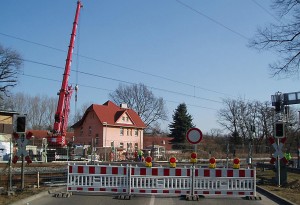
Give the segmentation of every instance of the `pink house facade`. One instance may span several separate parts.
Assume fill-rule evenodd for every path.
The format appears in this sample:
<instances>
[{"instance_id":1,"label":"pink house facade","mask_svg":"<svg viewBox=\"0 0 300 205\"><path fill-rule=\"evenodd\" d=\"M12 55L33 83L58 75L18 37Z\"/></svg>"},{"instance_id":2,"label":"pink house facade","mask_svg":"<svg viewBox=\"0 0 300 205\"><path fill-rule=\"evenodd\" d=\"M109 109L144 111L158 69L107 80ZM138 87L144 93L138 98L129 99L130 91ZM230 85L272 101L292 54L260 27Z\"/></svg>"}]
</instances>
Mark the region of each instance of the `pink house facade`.
<instances>
[{"instance_id":1,"label":"pink house facade","mask_svg":"<svg viewBox=\"0 0 300 205\"><path fill-rule=\"evenodd\" d=\"M97 148L116 148L120 150L129 150L133 151L143 149L143 131L146 127L144 123L135 111L131 109L127 108L126 103L118 106L111 101L107 101L102 105L92 104L86 111L84 115L81 120L74 124L72 127L74 130L74 143L78 144L87 145L92 145Z\"/></svg>"}]
</instances>

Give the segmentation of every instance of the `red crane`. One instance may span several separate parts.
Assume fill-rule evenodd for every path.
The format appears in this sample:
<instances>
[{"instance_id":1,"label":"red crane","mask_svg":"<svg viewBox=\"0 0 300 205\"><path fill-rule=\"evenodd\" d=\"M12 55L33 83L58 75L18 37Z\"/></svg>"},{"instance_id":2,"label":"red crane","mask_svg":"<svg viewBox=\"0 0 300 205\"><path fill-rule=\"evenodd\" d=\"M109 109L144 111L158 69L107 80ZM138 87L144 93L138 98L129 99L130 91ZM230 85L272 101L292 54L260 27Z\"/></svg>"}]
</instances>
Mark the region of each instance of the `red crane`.
<instances>
[{"instance_id":1,"label":"red crane","mask_svg":"<svg viewBox=\"0 0 300 205\"><path fill-rule=\"evenodd\" d=\"M68 80L69 80L72 57L75 39L77 28L80 10L82 6L80 0L78 0L77 5L75 17L73 24L72 32L69 45L68 51L62 83L61 88L58 94L59 96L57 108L55 115L55 120L52 132L50 136L47 137L48 145L52 147L64 147L67 143L65 138L66 136L66 132L68 123L68 119L70 110L70 99L73 91L72 86L68 85Z\"/></svg>"}]
</instances>

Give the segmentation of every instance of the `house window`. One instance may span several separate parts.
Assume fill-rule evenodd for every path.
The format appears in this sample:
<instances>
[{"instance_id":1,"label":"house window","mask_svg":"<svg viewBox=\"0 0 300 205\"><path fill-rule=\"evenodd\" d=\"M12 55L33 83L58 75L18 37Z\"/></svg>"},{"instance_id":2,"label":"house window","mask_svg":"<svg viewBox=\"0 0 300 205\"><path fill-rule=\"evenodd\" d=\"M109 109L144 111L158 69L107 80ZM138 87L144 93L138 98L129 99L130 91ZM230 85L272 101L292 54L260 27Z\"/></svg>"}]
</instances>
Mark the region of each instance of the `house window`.
<instances>
[{"instance_id":1,"label":"house window","mask_svg":"<svg viewBox=\"0 0 300 205\"><path fill-rule=\"evenodd\" d=\"M135 150L138 150L138 143L135 143Z\"/></svg>"},{"instance_id":2,"label":"house window","mask_svg":"<svg viewBox=\"0 0 300 205\"><path fill-rule=\"evenodd\" d=\"M114 148L114 141L112 141L111 144L111 148Z\"/></svg>"},{"instance_id":3,"label":"house window","mask_svg":"<svg viewBox=\"0 0 300 205\"><path fill-rule=\"evenodd\" d=\"M95 136L95 144L98 145L99 143L99 135L97 133Z\"/></svg>"},{"instance_id":4,"label":"house window","mask_svg":"<svg viewBox=\"0 0 300 205\"><path fill-rule=\"evenodd\" d=\"M123 115L122 120L123 121L125 121L125 117Z\"/></svg>"},{"instance_id":5,"label":"house window","mask_svg":"<svg viewBox=\"0 0 300 205\"><path fill-rule=\"evenodd\" d=\"M123 148L124 147L124 143L122 142L120 142L120 148Z\"/></svg>"},{"instance_id":6,"label":"house window","mask_svg":"<svg viewBox=\"0 0 300 205\"><path fill-rule=\"evenodd\" d=\"M130 136L132 136L132 129L130 129Z\"/></svg>"},{"instance_id":7,"label":"house window","mask_svg":"<svg viewBox=\"0 0 300 205\"><path fill-rule=\"evenodd\" d=\"M90 125L89 128L89 137L92 133L92 129Z\"/></svg>"},{"instance_id":8,"label":"house window","mask_svg":"<svg viewBox=\"0 0 300 205\"><path fill-rule=\"evenodd\" d=\"M83 127L81 127L80 130L80 136L83 136Z\"/></svg>"},{"instance_id":9,"label":"house window","mask_svg":"<svg viewBox=\"0 0 300 205\"><path fill-rule=\"evenodd\" d=\"M124 135L124 131L123 127L120 127L120 135L123 136Z\"/></svg>"},{"instance_id":10,"label":"house window","mask_svg":"<svg viewBox=\"0 0 300 205\"><path fill-rule=\"evenodd\" d=\"M139 130L135 129L135 136L138 136L138 131Z\"/></svg>"},{"instance_id":11,"label":"house window","mask_svg":"<svg viewBox=\"0 0 300 205\"><path fill-rule=\"evenodd\" d=\"M129 120L129 118L127 116L126 119L127 123Z\"/></svg>"},{"instance_id":12,"label":"house window","mask_svg":"<svg viewBox=\"0 0 300 205\"><path fill-rule=\"evenodd\" d=\"M127 136L129 136L130 130L131 129L127 129Z\"/></svg>"}]
</instances>

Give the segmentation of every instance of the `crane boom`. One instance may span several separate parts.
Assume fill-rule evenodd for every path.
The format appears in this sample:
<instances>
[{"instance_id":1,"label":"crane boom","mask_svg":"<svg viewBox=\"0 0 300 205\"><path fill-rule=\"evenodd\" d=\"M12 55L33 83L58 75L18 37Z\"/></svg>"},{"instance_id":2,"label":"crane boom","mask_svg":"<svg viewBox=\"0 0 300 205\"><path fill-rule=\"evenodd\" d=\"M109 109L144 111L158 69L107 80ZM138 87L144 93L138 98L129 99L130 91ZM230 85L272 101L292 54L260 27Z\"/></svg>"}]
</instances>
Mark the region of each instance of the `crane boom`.
<instances>
[{"instance_id":1,"label":"crane boom","mask_svg":"<svg viewBox=\"0 0 300 205\"><path fill-rule=\"evenodd\" d=\"M58 93L59 97L58 100L57 109L55 115L55 120L52 133L48 138L48 145L51 146L62 147L66 145L67 143L65 139L70 108L70 99L73 91L72 86L69 86L68 83L70 72L73 51L75 40L77 28L79 18L80 10L82 6L80 0L77 1L77 6L74 20L73 24L72 33L70 39L66 62L63 77L63 79L60 91Z\"/></svg>"}]
</instances>

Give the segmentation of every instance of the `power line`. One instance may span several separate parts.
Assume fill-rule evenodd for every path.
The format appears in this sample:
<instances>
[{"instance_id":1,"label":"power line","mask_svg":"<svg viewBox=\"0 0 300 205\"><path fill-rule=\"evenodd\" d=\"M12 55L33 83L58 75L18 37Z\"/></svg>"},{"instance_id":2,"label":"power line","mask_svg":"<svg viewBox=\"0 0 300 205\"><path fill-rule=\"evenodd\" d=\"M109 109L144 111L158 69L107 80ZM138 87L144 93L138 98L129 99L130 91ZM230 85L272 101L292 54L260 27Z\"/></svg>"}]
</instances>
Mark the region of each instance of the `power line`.
<instances>
[{"instance_id":1,"label":"power line","mask_svg":"<svg viewBox=\"0 0 300 205\"><path fill-rule=\"evenodd\" d=\"M214 100L206 98L193 95L188 94L175 91L165 89L151 86L145 86L152 89L161 91L174 94L185 96L207 101L218 103L223 103L220 101ZM85 72L81 71L77 71L78 73L94 77L96 77L113 81L129 84L137 84L132 82L131 82L114 78L101 75ZM62 67L56 66L44 63L41 63L39 62L26 59L22 59L25 61L29 62L46 66L49 66L54 68L65 69ZM71 69L71 71L72 71L74 72L75 71Z\"/></svg>"},{"instance_id":2,"label":"power line","mask_svg":"<svg viewBox=\"0 0 300 205\"><path fill-rule=\"evenodd\" d=\"M199 15L200 15L205 18L218 25L221 27L222 27L229 31L246 40L248 40L250 39L241 33L232 29L220 22L212 18L196 9L187 4L182 2L183 1L177 0L175 1L177 2L183 6L193 11Z\"/></svg>"},{"instance_id":3,"label":"power line","mask_svg":"<svg viewBox=\"0 0 300 205\"><path fill-rule=\"evenodd\" d=\"M21 75L28 77L40 79L56 82L60 83L62 81L58 80L57 80L49 78L33 75L25 74L24 73ZM87 85L83 84L78 84L79 86L89 88L105 91L109 92L113 92L113 90L103 88L92 86ZM217 109L212 108L198 105L188 104L187 103L185 104L193 107L196 107L206 109L213 110L217 111ZM180 102L178 102L170 100L164 100L167 102L175 103L180 104ZM75 84L73 83L72 83L70 84Z\"/></svg>"},{"instance_id":4,"label":"power line","mask_svg":"<svg viewBox=\"0 0 300 205\"><path fill-rule=\"evenodd\" d=\"M180 84L185 85L207 91L215 93L234 97L233 95L226 93L217 91L199 86L193 85L192 84L176 80L162 76L155 74L150 73L135 69L130 67L117 64L106 61L83 55L78 55L78 53L74 55L76 55L83 58L98 62L112 66L128 70L146 75L158 78L172 82ZM31 41L18 37L10 35L0 32L0 36L1 35L18 40L43 47L57 51L66 53L66 51L62 49L59 49L54 47L39 43Z\"/></svg>"},{"instance_id":5,"label":"power line","mask_svg":"<svg viewBox=\"0 0 300 205\"><path fill-rule=\"evenodd\" d=\"M281 23L281 20L270 12L269 11L269 10L264 7L255 0L252 0L253 4L254 3L264 11L276 20Z\"/></svg>"}]
</instances>

